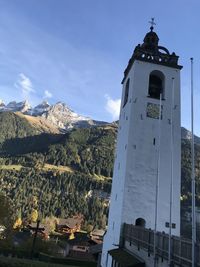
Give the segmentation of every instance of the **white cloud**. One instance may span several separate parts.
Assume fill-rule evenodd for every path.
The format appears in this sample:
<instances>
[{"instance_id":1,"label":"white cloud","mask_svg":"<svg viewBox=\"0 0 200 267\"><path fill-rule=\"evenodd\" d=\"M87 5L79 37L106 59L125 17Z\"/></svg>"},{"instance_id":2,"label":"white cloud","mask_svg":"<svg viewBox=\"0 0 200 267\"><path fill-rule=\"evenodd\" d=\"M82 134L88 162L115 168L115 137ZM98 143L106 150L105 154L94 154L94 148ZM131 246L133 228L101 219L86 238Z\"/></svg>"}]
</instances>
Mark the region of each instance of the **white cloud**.
<instances>
[{"instance_id":1,"label":"white cloud","mask_svg":"<svg viewBox=\"0 0 200 267\"><path fill-rule=\"evenodd\" d=\"M110 96L106 95L105 96L106 100L107 100L105 108L111 115L113 119L114 120L120 119L119 118L120 108L121 100L119 99L112 99Z\"/></svg>"},{"instance_id":2,"label":"white cloud","mask_svg":"<svg viewBox=\"0 0 200 267\"><path fill-rule=\"evenodd\" d=\"M47 90L45 90L44 95L45 98L52 98L53 94L52 96L52 93Z\"/></svg>"},{"instance_id":3,"label":"white cloud","mask_svg":"<svg viewBox=\"0 0 200 267\"><path fill-rule=\"evenodd\" d=\"M35 92L35 89L34 91L32 83L31 81L25 74L21 73L20 72L19 77L18 81L15 84L16 87L22 90L22 93L24 97L28 97L31 92Z\"/></svg>"}]
</instances>

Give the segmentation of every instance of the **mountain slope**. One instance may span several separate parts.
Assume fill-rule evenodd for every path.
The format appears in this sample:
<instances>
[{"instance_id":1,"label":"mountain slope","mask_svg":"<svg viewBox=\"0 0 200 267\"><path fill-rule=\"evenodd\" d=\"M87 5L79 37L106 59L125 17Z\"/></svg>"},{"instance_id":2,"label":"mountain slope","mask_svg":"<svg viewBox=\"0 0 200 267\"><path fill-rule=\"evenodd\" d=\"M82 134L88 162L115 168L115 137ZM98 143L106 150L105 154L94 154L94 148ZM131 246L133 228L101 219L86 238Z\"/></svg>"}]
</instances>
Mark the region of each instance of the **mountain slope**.
<instances>
[{"instance_id":1,"label":"mountain slope","mask_svg":"<svg viewBox=\"0 0 200 267\"><path fill-rule=\"evenodd\" d=\"M28 136L33 136L39 134L39 131L34 127L24 118L23 118L12 112L0 112L0 126L1 124L0 131L0 143L2 143L6 140L18 137L19 138L25 137Z\"/></svg>"},{"instance_id":2,"label":"mountain slope","mask_svg":"<svg viewBox=\"0 0 200 267\"><path fill-rule=\"evenodd\" d=\"M5 158L10 158L9 160L11 164L20 163L25 166L34 166L35 163L37 166L39 161L42 165L46 164L68 166L82 173L94 175L95 174L110 177L112 176L113 159L114 151L114 147L117 130L116 125L111 125L80 129L80 128L75 129L65 134L42 134L34 136L29 136L22 138L14 138L4 141L0 150L0 154ZM30 164L31 158L33 163ZM33 152L37 154L32 155Z\"/></svg>"},{"instance_id":3,"label":"mountain slope","mask_svg":"<svg viewBox=\"0 0 200 267\"><path fill-rule=\"evenodd\" d=\"M42 117L36 117L28 115L26 115L20 112L16 112L16 114L20 117L25 119L30 123L33 128L37 129L38 132L45 133L52 133L56 134L60 133L59 128L54 125L53 125Z\"/></svg>"},{"instance_id":4,"label":"mountain slope","mask_svg":"<svg viewBox=\"0 0 200 267\"><path fill-rule=\"evenodd\" d=\"M190 142L191 138L191 132L185 128L183 127L181 127L181 136L182 140L189 140ZM199 137L195 135L194 136L194 140L195 144L200 144L200 137Z\"/></svg>"},{"instance_id":5,"label":"mountain slope","mask_svg":"<svg viewBox=\"0 0 200 267\"><path fill-rule=\"evenodd\" d=\"M102 197L102 192L110 193L112 171L114 156L114 149L117 127L112 125L109 126L95 127L84 129L74 129L66 134L60 135L54 141L50 140L49 134L44 137L44 135L31 136L19 139L23 142L21 144L18 139L6 140L3 145L4 151L4 155L0 160L0 187L3 192L13 200L17 209L21 209L23 218L28 218L33 208L32 198L37 199L40 204L36 207L39 211L42 217L53 215L64 217L79 213L83 214L87 223L97 224L100 227L105 227L109 197ZM5 147L8 141L11 141L9 149ZM59 166L69 166L65 170ZM46 144L41 151L42 143ZM26 154L28 146L31 150ZM23 145L25 139L29 141ZM35 147L31 147L33 142ZM10 168L6 167L9 163Z\"/></svg>"},{"instance_id":6,"label":"mountain slope","mask_svg":"<svg viewBox=\"0 0 200 267\"><path fill-rule=\"evenodd\" d=\"M27 115L9 112L4 112L0 114L1 129L0 127L0 151L1 155L0 160L0 189L14 201L17 209L21 209L24 218L27 218L33 207L30 198L36 197L40 204L36 207L40 212L41 216L47 216L54 215L63 217L79 213L83 213L87 222L92 223L96 222L101 227L105 222L105 216L107 215L109 198L102 198L102 192L110 193L111 181L117 132L117 124L108 124L96 127L82 128L75 128L64 134L56 134L51 132L45 132L45 128L38 126L38 121L31 124L31 118ZM190 134L186 129L182 129L182 163L181 167L182 179L181 189L182 195L182 207L187 207L191 205L191 163ZM200 151L199 138L195 137L195 157L197 184L197 194L196 203L200 207L200 171ZM61 167L66 165L66 169Z\"/></svg>"},{"instance_id":7,"label":"mountain slope","mask_svg":"<svg viewBox=\"0 0 200 267\"><path fill-rule=\"evenodd\" d=\"M14 100L6 105L0 100L0 112L16 112L26 115L30 115L26 118L37 124L39 120L40 122L41 129L43 126L46 132L50 127L54 128L54 131L67 132L65 131L70 130L75 127L89 127L97 125L106 125L107 122L100 121L96 121L88 117L80 115L76 113L68 107L65 103L59 102L51 106L47 101L44 101L40 104L33 108L29 105L28 101L23 101L18 103Z\"/></svg>"}]
</instances>

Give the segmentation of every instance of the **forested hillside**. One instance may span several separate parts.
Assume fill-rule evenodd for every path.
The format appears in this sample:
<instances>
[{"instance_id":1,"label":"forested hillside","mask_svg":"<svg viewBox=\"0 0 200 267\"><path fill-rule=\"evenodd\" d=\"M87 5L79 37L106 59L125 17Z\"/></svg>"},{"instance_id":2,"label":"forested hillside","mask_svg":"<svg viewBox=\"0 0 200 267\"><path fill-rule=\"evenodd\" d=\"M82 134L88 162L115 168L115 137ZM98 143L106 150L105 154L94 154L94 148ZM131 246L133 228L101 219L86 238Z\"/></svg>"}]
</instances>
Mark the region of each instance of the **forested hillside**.
<instances>
[{"instance_id":1,"label":"forested hillside","mask_svg":"<svg viewBox=\"0 0 200 267\"><path fill-rule=\"evenodd\" d=\"M39 133L36 128L32 127L27 121L26 119L20 117L16 114L11 112L1 112L0 115L0 126L1 124L0 131L0 144L4 142L5 140L15 138L17 137L20 138L28 136L32 136L37 134Z\"/></svg>"},{"instance_id":2,"label":"forested hillside","mask_svg":"<svg viewBox=\"0 0 200 267\"><path fill-rule=\"evenodd\" d=\"M80 213L84 215L86 223L105 227L110 192L114 158L114 152L117 130L117 125L113 124L103 126L80 129L75 129L65 134L42 133L28 123L26 119L10 112L8 113L0 114L1 127L0 130L0 165L0 181L1 191L10 197L16 209L16 214L21 214L23 219L28 219L32 211L36 209L39 213L40 218L53 215L59 217L66 217ZM191 189L190 171L191 167L190 156L190 143L188 139L182 139L182 207L191 205ZM197 205L200 205L200 199L199 195L200 189L199 177L200 163L200 147L197 143L195 147L196 155L197 193Z\"/></svg>"},{"instance_id":3,"label":"forested hillside","mask_svg":"<svg viewBox=\"0 0 200 267\"><path fill-rule=\"evenodd\" d=\"M109 193L111 188L111 179L112 173L115 141L117 129L116 125L111 125L80 129L75 129L65 134L58 134L40 133L29 125L23 118L11 113L4 113L3 118L8 117L6 131L0 131L1 139L1 144L0 151L1 155L0 162L1 166L0 171L0 183L1 189L5 194L11 198L16 208L16 214L21 213L23 219L28 219L31 213L34 209L38 210L40 216L44 217L53 215L59 217L65 217L80 213L84 214L85 220L88 224L96 224L100 227L105 227L106 217L108 210ZM13 131L13 125L17 119L18 122L15 133L8 136L7 131Z\"/></svg>"},{"instance_id":4,"label":"forested hillside","mask_svg":"<svg viewBox=\"0 0 200 267\"><path fill-rule=\"evenodd\" d=\"M182 204L186 206L191 206L191 145L189 140L186 140L182 139L182 152L181 171L181 175L182 181L181 186L182 200ZM196 203L199 208L200 206L200 146L199 144L195 144L195 168L196 188Z\"/></svg>"},{"instance_id":5,"label":"forested hillside","mask_svg":"<svg viewBox=\"0 0 200 267\"><path fill-rule=\"evenodd\" d=\"M46 171L33 168L22 168L21 171L9 170L0 170L1 188L12 200L17 211L21 213L23 219L29 219L33 210L38 210L40 218L44 218L48 216L54 216L63 218L77 214L83 214L87 222L91 224L96 224L100 227L105 227L106 220L106 216L108 209L107 203L95 196L91 197L86 197L90 189L110 192L110 183L105 181L99 181L89 176L76 172L72 173L64 172L59 172L50 170Z\"/></svg>"}]
</instances>

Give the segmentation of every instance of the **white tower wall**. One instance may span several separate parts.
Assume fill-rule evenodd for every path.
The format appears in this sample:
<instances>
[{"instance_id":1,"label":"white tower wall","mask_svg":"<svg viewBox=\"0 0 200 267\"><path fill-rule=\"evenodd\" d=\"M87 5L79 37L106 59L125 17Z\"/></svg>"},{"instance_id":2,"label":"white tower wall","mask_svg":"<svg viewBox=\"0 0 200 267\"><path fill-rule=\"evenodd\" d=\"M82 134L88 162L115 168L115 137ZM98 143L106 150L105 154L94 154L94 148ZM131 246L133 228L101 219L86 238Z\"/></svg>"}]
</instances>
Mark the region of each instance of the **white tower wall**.
<instances>
[{"instance_id":1,"label":"white tower wall","mask_svg":"<svg viewBox=\"0 0 200 267\"><path fill-rule=\"evenodd\" d=\"M181 183L180 179L181 161L181 138L180 115L180 69L172 67L138 60L135 59L123 83L122 101L121 105L116 153L112 185L111 200L108 223L108 229L104 239L101 265L104 267L111 266L111 258L108 254L109 250L117 248L120 242L120 234L123 223L135 224L136 219L140 218L144 219L146 223L145 227L154 229L155 225L156 182L159 168L158 206L157 231L164 231L168 233L170 229L165 226L170 220L170 184L172 168L171 159L171 127L173 127L173 188L172 221L175 225L175 229L172 229L172 234L180 236L180 193ZM154 103L159 108L159 99L152 98L148 97L149 81L149 77L152 71L160 71L164 76L164 100L162 100L162 119L160 122L160 147L159 144L159 119L147 116L147 106ZM128 101L123 108L123 103L125 96L126 84L129 78L129 88ZM160 164L158 169L158 151L160 151ZM174 87L174 104L172 105L172 93ZM171 125L171 109L173 109L173 122ZM174 79L174 86L172 81Z\"/></svg>"}]
</instances>

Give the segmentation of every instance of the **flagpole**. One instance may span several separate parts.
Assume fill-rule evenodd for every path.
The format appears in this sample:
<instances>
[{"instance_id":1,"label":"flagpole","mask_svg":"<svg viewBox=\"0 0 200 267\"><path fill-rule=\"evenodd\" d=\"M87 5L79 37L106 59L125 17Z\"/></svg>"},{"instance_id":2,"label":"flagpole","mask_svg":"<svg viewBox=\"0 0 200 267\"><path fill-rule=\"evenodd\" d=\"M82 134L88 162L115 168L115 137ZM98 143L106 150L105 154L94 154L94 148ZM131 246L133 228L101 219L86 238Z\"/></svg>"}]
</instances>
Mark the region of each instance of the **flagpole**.
<instances>
[{"instance_id":1,"label":"flagpole","mask_svg":"<svg viewBox=\"0 0 200 267\"><path fill-rule=\"evenodd\" d=\"M193 125L194 119L194 115L193 96L193 58L190 58L191 62L191 135L192 133L191 142L191 160L192 164L191 169L192 167L191 174L192 192L192 267L195 267L195 256L196 238L196 225L195 206L195 180L194 161L194 129Z\"/></svg>"},{"instance_id":2,"label":"flagpole","mask_svg":"<svg viewBox=\"0 0 200 267\"><path fill-rule=\"evenodd\" d=\"M174 78L172 78L172 93L171 110L171 140L170 144L171 154L171 171L170 188L170 210L169 227L169 236L168 253L168 265L171 266L171 245L172 227L172 214L173 196L173 178L174 162L174 158L173 149L174 145L173 134L173 118L174 100Z\"/></svg>"},{"instance_id":3,"label":"flagpole","mask_svg":"<svg viewBox=\"0 0 200 267\"><path fill-rule=\"evenodd\" d=\"M155 206L155 218L154 235L154 267L156 267L156 238L157 226L158 208L158 201L159 187L160 169L160 152L161 134L161 127L162 109L162 94L160 94L159 109L159 118L158 141L158 153L157 168L156 185L156 189Z\"/></svg>"}]
</instances>

